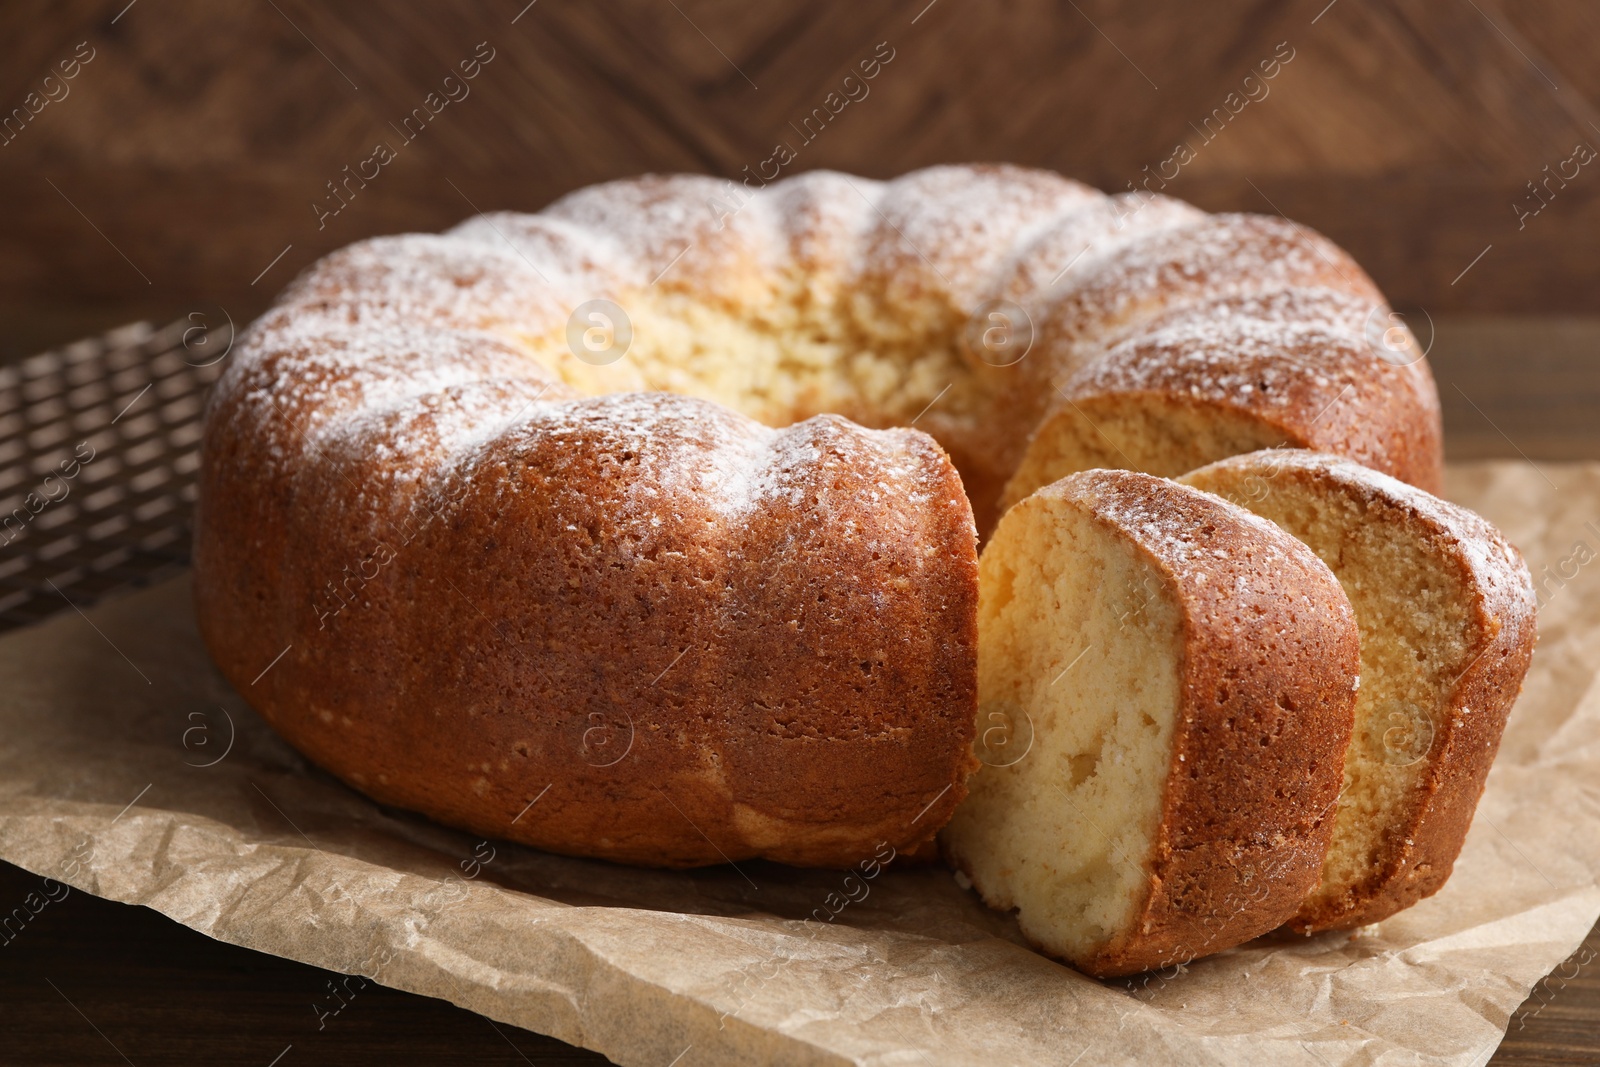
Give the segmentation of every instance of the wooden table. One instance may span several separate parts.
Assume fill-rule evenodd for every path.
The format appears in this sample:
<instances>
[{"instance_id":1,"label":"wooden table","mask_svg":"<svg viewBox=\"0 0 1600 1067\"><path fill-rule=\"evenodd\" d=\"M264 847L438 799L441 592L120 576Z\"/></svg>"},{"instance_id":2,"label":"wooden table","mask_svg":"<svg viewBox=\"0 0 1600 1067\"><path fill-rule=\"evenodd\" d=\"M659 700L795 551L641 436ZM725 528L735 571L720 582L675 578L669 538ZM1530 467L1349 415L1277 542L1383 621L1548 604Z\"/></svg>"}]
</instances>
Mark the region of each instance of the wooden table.
<instances>
[{"instance_id":1,"label":"wooden table","mask_svg":"<svg viewBox=\"0 0 1600 1067\"><path fill-rule=\"evenodd\" d=\"M321 1029L312 1006L333 974L315 968L216 942L148 910L73 893L47 908L8 943L0 936L0 1066L229 1063L302 1067L312 1064L418 1065L440 1063L573 1065L606 1063L605 1057L426 998L372 985ZM1431 359L1443 400L1450 455L1458 459L1498 456L1546 461L1600 457L1600 320L1450 318L1438 321ZM1599 926L1567 965L1556 970L1515 1017L1493 1063L1499 1065L1600 1064L1600 971L1577 962L1600 958ZM0 863L0 911L22 900L40 879Z\"/></svg>"}]
</instances>

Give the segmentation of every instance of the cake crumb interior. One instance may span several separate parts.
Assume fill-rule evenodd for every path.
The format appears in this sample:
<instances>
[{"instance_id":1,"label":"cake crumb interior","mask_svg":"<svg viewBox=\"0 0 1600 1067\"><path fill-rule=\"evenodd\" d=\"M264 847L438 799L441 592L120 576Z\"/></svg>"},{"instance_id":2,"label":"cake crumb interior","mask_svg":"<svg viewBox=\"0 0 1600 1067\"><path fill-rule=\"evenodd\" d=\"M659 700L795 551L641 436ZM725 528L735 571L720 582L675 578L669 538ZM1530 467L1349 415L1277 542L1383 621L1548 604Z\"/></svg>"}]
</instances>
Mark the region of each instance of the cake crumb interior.
<instances>
[{"instance_id":1,"label":"cake crumb interior","mask_svg":"<svg viewBox=\"0 0 1600 1067\"><path fill-rule=\"evenodd\" d=\"M884 314L881 301L817 291L798 270L755 299L721 300L682 290L642 290L619 299L631 326L631 343L616 361L594 366L570 352L566 337L519 337L547 369L581 392L591 395L624 391L670 391L714 401L771 426L782 427L818 414L835 413L872 429L907 425L938 397L943 421L975 418L982 407L979 380L960 352L964 325L941 303Z\"/></svg>"},{"instance_id":2,"label":"cake crumb interior","mask_svg":"<svg viewBox=\"0 0 1600 1067\"><path fill-rule=\"evenodd\" d=\"M1032 733L1028 753L1006 766L984 765L971 781L971 793L945 832L950 845L995 907L1018 909L1022 930L1049 951L1068 958L1085 958L1125 929L1143 903L1166 791L1179 690L1183 621L1170 583L1128 539L1078 504L1046 494L1031 498L1004 517L980 562L979 732L997 727Z\"/></svg>"},{"instance_id":3,"label":"cake crumb interior","mask_svg":"<svg viewBox=\"0 0 1600 1067\"><path fill-rule=\"evenodd\" d=\"M1330 492L1295 472L1240 464L1198 472L1184 481L1228 498L1270 520L1306 544L1331 568L1352 604L1361 636L1361 682L1332 841L1318 887L1306 901L1306 911L1345 908L1391 873L1391 860L1424 797L1420 791L1430 770L1456 678L1467 665L1471 650L1469 608L1473 594L1446 555L1427 543L1432 531L1399 515L1372 514L1391 505L1342 492Z\"/></svg>"}]
</instances>

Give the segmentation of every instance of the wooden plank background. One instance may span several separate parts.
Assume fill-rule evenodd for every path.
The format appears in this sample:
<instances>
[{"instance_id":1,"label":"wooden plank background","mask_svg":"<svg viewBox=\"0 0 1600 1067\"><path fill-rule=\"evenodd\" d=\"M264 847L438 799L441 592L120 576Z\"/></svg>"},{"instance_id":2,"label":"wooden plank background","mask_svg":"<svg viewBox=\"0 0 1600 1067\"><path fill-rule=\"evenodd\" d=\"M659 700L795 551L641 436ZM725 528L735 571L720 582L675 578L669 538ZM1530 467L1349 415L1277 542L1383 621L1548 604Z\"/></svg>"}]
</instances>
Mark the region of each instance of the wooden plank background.
<instances>
[{"instance_id":1,"label":"wooden plank background","mask_svg":"<svg viewBox=\"0 0 1600 1067\"><path fill-rule=\"evenodd\" d=\"M1579 145L1600 149L1600 5L1586 0L1222 0L1204 5L1104 0L773 0L669 0L314 4L304 0L13 0L0 16L0 362L139 317L165 322L198 308L222 307L243 322L317 255L370 234L444 228L482 208L536 209L574 187L647 171L697 171L734 178L785 142L798 151L790 172L826 166L883 178L936 162L998 160L1048 167L1114 191L1141 182L1185 145L1191 155L1164 190L1213 210L1280 211L1335 238L1363 263L1398 306L1437 323L1436 363L1452 456L1600 457L1600 197L1600 159L1579 163ZM292 1040L295 1062L596 1062L596 1058L403 994L377 990L341 1036L312 1035L304 999L327 975L210 942L149 913L75 894L28 943L0 958L0 998L16 1009L0 1044L0 1062L21 1046L28 1063L124 1063L92 1016L140 1063L269 1059ZM1520 1012L1495 1063L1600 1063L1600 982L1588 967ZM315 203L395 130L482 42L492 59L337 215L319 221ZM881 44L894 58L809 141L794 130ZM0 889L18 898L28 878L0 865ZM1244 80L1283 55L1270 82Z\"/></svg>"},{"instance_id":2,"label":"wooden plank background","mask_svg":"<svg viewBox=\"0 0 1600 1067\"><path fill-rule=\"evenodd\" d=\"M798 152L789 172L825 166L882 177L940 161L1003 160L1052 168L1112 190L1146 180L1184 143L1194 154L1166 190L1211 209L1279 210L1328 234L1351 250L1400 306L1438 313L1600 313L1600 163L1573 163L1578 144L1600 146L1600 6L1580 0L1317 0L1186 5L1104 0L734 2L730 0L410 4L116 0L9 4L0 10L0 118L22 108L0 144L0 330L13 353L70 335L57 322L164 316L206 300L247 318L316 255L369 234L445 227L481 208L535 209L576 186L645 171L695 170L734 178L787 140ZM894 54L862 99L850 103L808 144L793 130L880 42ZM409 144L395 129L483 41L494 58ZM321 229L313 206L384 139L398 155ZM1244 80L1274 54L1293 56L1265 83ZM69 82L58 76L80 47L93 56Z\"/></svg>"}]
</instances>

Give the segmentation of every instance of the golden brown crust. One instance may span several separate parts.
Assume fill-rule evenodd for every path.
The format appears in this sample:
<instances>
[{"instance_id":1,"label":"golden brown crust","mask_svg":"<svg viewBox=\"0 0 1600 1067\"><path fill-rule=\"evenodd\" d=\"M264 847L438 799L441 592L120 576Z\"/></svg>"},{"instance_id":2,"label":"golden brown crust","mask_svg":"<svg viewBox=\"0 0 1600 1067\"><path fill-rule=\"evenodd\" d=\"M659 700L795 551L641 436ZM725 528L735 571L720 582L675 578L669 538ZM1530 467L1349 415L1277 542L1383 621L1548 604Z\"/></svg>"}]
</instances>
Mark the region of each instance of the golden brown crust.
<instances>
[{"instance_id":1,"label":"golden brown crust","mask_svg":"<svg viewBox=\"0 0 1600 1067\"><path fill-rule=\"evenodd\" d=\"M1289 447L1336 453L1436 494L1443 484L1442 441L1436 395L1425 363L1394 364L1377 357L1360 339L1319 329L1286 330L1266 343L1252 335L1252 321L1242 319L1176 335L1155 332L1120 346L1065 384L1055 415L1093 414L1103 405L1170 402L1257 425Z\"/></svg>"},{"instance_id":2,"label":"golden brown crust","mask_svg":"<svg viewBox=\"0 0 1600 1067\"><path fill-rule=\"evenodd\" d=\"M1080 283L1039 297L1040 359L1020 364L1006 400L1033 433L997 443L1012 470L1022 465L1024 453L1058 431L1057 423L1100 419L1120 408L1146 406L1154 413L1181 408L1216 413L1219 420L1254 424L1288 444L1345 454L1434 493L1442 486L1442 431L1437 391L1421 347L1391 312L1373 283L1347 255L1325 238L1282 220L1250 216L1213 216L1136 241ZM1038 485L1013 483L1004 493L1004 505L1012 504ZM1062 469L1040 477L1040 484L1070 472Z\"/></svg>"},{"instance_id":3,"label":"golden brown crust","mask_svg":"<svg viewBox=\"0 0 1600 1067\"><path fill-rule=\"evenodd\" d=\"M510 395L500 410L527 414L461 468L440 470L395 521L364 527L356 482L290 463L278 476L238 459L248 424L238 392L208 423L195 587L203 635L224 673L283 735L316 762L368 794L466 828L562 852L674 867L762 857L803 865L848 865L887 843L905 852L930 839L964 794L976 714L975 535L957 474L937 445L917 431L868 432L828 416L774 434L707 402L668 396L565 401L560 419L523 399L531 389ZM730 513L726 496L685 492L690 474L744 464L773 491ZM386 440L422 440L437 415L423 408L321 449L366 458Z\"/></svg>"},{"instance_id":4,"label":"golden brown crust","mask_svg":"<svg viewBox=\"0 0 1600 1067\"><path fill-rule=\"evenodd\" d=\"M1078 496L1136 544L1174 587L1183 611L1182 707L1176 719L1172 756L1146 898L1129 930L1089 959L1072 961L1091 974L1109 977L1180 963L1268 932L1290 918L1317 881L1330 837L1354 708L1360 637L1346 596L1325 565L1302 544L1230 502L1162 479L1132 472L1092 471L1070 477L1044 490Z\"/></svg>"},{"instance_id":5,"label":"golden brown crust","mask_svg":"<svg viewBox=\"0 0 1600 1067\"><path fill-rule=\"evenodd\" d=\"M1448 878L1468 830L1507 719L1529 665L1536 639L1535 593L1521 554L1479 515L1336 456L1293 450L1235 457L1194 474L1203 486L1225 478L1293 480L1316 496L1342 495L1360 506L1364 523L1391 529L1407 528L1426 545L1425 551L1452 568L1469 594L1467 663L1448 688L1437 712L1429 711L1433 734L1423 778L1401 809L1389 813L1390 831L1370 875L1344 894L1309 901L1289 925L1300 933L1350 929L1382 920L1437 892Z\"/></svg>"}]
</instances>

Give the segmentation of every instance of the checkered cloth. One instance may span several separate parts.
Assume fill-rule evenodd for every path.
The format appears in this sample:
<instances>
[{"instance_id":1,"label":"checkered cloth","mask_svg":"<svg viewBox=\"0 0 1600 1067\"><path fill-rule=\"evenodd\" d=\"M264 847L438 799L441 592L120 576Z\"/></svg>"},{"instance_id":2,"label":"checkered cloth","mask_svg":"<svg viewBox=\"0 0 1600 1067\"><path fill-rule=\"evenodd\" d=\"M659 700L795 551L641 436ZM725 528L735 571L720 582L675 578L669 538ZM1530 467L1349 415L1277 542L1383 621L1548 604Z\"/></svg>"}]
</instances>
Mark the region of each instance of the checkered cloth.
<instances>
[{"instance_id":1,"label":"checkered cloth","mask_svg":"<svg viewBox=\"0 0 1600 1067\"><path fill-rule=\"evenodd\" d=\"M234 334L232 324L210 322L198 313L158 329L142 321L0 368L0 630L25 625L170 576L188 564L203 404L207 390L224 367Z\"/></svg>"}]
</instances>

